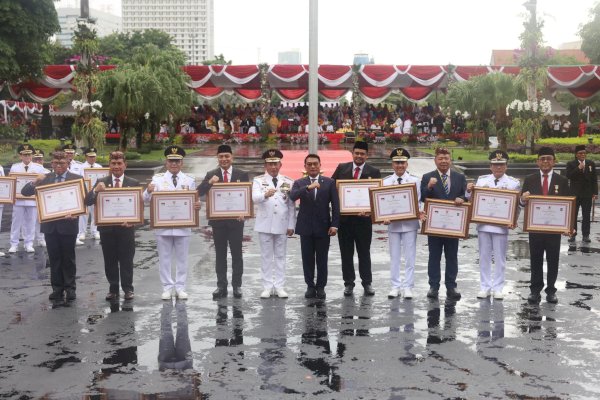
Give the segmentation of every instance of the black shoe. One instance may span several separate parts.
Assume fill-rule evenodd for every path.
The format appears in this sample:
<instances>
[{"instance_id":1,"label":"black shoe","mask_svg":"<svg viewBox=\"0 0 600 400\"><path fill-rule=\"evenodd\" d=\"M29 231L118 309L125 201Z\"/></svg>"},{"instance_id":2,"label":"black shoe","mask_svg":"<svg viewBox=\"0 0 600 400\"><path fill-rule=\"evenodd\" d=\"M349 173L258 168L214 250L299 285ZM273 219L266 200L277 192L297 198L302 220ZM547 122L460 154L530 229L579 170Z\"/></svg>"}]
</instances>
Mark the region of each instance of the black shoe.
<instances>
[{"instance_id":1,"label":"black shoe","mask_svg":"<svg viewBox=\"0 0 600 400\"><path fill-rule=\"evenodd\" d=\"M438 298L438 289L432 288L430 288L427 294L428 299L429 298L436 299Z\"/></svg>"},{"instance_id":2,"label":"black shoe","mask_svg":"<svg viewBox=\"0 0 600 400\"><path fill-rule=\"evenodd\" d=\"M320 287L316 289L316 298L319 299L325 299L326 297L325 289Z\"/></svg>"},{"instance_id":3,"label":"black shoe","mask_svg":"<svg viewBox=\"0 0 600 400\"><path fill-rule=\"evenodd\" d=\"M119 297L119 293L110 292L105 296L105 300L110 301L117 300Z\"/></svg>"},{"instance_id":4,"label":"black shoe","mask_svg":"<svg viewBox=\"0 0 600 400\"><path fill-rule=\"evenodd\" d=\"M554 304L558 303L558 299L556 295L557 294L551 293L553 294L547 294L546 299L547 302L550 303Z\"/></svg>"},{"instance_id":5,"label":"black shoe","mask_svg":"<svg viewBox=\"0 0 600 400\"><path fill-rule=\"evenodd\" d=\"M69 300L75 300L76 298L76 293L75 289L68 289L66 292L66 299Z\"/></svg>"},{"instance_id":6,"label":"black shoe","mask_svg":"<svg viewBox=\"0 0 600 400\"><path fill-rule=\"evenodd\" d=\"M591 243L591 240L589 236L584 236L583 238L583 242L586 243Z\"/></svg>"},{"instance_id":7,"label":"black shoe","mask_svg":"<svg viewBox=\"0 0 600 400\"><path fill-rule=\"evenodd\" d=\"M461 299L461 294L454 288L448 288L446 294L447 299L453 300L457 301Z\"/></svg>"},{"instance_id":8,"label":"black shoe","mask_svg":"<svg viewBox=\"0 0 600 400\"><path fill-rule=\"evenodd\" d=\"M233 290L233 294L234 298L241 298L243 293L241 287L234 287Z\"/></svg>"},{"instance_id":9,"label":"black shoe","mask_svg":"<svg viewBox=\"0 0 600 400\"><path fill-rule=\"evenodd\" d=\"M541 295L539 293L535 293L531 292L527 299L529 303L534 304L540 303L541 299Z\"/></svg>"},{"instance_id":10,"label":"black shoe","mask_svg":"<svg viewBox=\"0 0 600 400\"><path fill-rule=\"evenodd\" d=\"M568 240L569 243L575 243L576 241L576 236L570 236ZM584 240L585 242L585 237Z\"/></svg>"},{"instance_id":11,"label":"black shoe","mask_svg":"<svg viewBox=\"0 0 600 400\"><path fill-rule=\"evenodd\" d=\"M375 291L370 284L366 284L365 286L364 284L364 295L367 296L373 296L375 295Z\"/></svg>"},{"instance_id":12,"label":"black shoe","mask_svg":"<svg viewBox=\"0 0 600 400\"><path fill-rule=\"evenodd\" d=\"M353 286L351 285L346 285L343 293L345 297L352 296L353 294Z\"/></svg>"},{"instance_id":13,"label":"black shoe","mask_svg":"<svg viewBox=\"0 0 600 400\"><path fill-rule=\"evenodd\" d=\"M222 288L218 288L212 293L213 299L217 299L225 297L228 295L227 289Z\"/></svg>"},{"instance_id":14,"label":"black shoe","mask_svg":"<svg viewBox=\"0 0 600 400\"><path fill-rule=\"evenodd\" d=\"M308 287L305 293L305 298L315 298L316 296L316 289L313 287Z\"/></svg>"},{"instance_id":15,"label":"black shoe","mask_svg":"<svg viewBox=\"0 0 600 400\"><path fill-rule=\"evenodd\" d=\"M61 290L54 290L49 296L49 300L62 300L63 298L63 291Z\"/></svg>"}]
</instances>

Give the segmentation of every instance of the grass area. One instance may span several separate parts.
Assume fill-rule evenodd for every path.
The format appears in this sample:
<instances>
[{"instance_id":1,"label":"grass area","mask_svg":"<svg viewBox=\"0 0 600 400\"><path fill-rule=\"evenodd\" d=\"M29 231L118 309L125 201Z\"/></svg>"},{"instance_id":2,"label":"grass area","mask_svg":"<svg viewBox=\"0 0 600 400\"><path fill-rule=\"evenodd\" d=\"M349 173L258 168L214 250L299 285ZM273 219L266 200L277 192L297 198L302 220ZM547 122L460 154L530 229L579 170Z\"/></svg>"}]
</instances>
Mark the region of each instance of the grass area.
<instances>
[{"instance_id":1,"label":"grass area","mask_svg":"<svg viewBox=\"0 0 600 400\"><path fill-rule=\"evenodd\" d=\"M488 161L489 151L479 150L472 150L460 148L448 148L451 152L454 161L477 161L481 162ZM519 162L523 163L536 161L537 157L536 155L527 155L515 153L509 153L510 160L513 162ZM559 162L566 162L571 160L574 158L574 154L570 153L557 153L556 157ZM600 161L600 154L594 154L588 153L587 158L594 161ZM418 148L418 150L428 154L434 154L435 150L425 147L423 148Z\"/></svg>"}]
</instances>

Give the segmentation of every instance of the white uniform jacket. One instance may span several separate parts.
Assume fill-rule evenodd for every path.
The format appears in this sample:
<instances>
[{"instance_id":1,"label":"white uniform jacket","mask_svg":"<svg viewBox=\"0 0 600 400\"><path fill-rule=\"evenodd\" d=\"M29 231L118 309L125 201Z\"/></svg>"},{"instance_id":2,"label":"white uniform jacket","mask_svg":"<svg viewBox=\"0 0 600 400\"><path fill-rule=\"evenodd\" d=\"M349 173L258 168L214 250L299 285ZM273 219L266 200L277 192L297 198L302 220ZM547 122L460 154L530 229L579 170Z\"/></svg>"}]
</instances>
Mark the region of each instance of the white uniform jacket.
<instances>
[{"instance_id":1,"label":"white uniform jacket","mask_svg":"<svg viewBox=\"0 0 600 400\"><path fill-rule=\"evenodd\" d=\"M47 170L41 165L36 163L30 162L28 166L27 172L25 169L25 165L23 162L19 162L12 165L9 173L35 173L45 175ZM36 207L36 200L29 200L17 199L14 204L16 206L23 206Z\"/></svg>"},{"instance_id":2,"label":"white uniform jacket","mask_svg":"<svg viewBox=\"0 0 600 400\"><path fill-rule=\"evenodd\" d=\"M419 229L419 219L412 219L414 220L396 221L392 221L388 227L388 232L404 232L415 231ZM409 174L410 173L406 172L402 175L402 184L414 183L416 186L417 195L417 199L421 199L420 189L421 181L419 178ZM395 174L393 174L383 179L383 186L387 186L398 185L398 179L399 177ZM419 209L422 209L421 203L419 203Z\"/></svg>"},{"instance_id":3,"label":"white uniform jacket","mask_svg":"<svg viewBox=\"0 0 600 400\"><path fill-rule=\"evenodd\" d=\"M84 171L83 170L83 163L80 162L75 160L72 160L68 169L70 172L78 175L83 176Z\"/></svg>"},{"instance_id":4,"label":"white uniform jacket","mask_svg":"<svg viewBox=\"0 0 600 400\"><path fill-rule=\"evenodd\" d=\"M177 175L177 186L173 186L173 180L172 175L168 170L167 172L154 175L150 183L155 185L154 191L168 191L183 190L183 186L187 185L189 190L195 190L196 186L195 182L195 178L190 175L187 175L180 171ZM191 236L191 228L177 228L175 229L154 229L156 236ZM146 188L143 195L146 204L150 201L152 194L148 193Z\"/></svg>"},{"instance_id":5,"label":"white uniform jacket","mask_svg":"<svg viewBox=\"0 0 600 400\"><path fill-rule=\"evenodd\" d=\"M281 175L277 175L277 188L273 184L273 177L268 174L256 176L253 180L252 197L253 201L258 207L254 229L257 232L275 234L286 234L288 229L295 229L296 221L295 203L290 199L289 194L294 182L291 178ZM272 196L266 199L264 195L267 190L273 188L277 189L276 193Z\"/></svg>"},{"instance_id":6,"label":"white uniform jacket","mask_svg":"<svg viewBox=\"0 0 600 400\"><path fill-rule=\"evenodd\" d=\"M475 185L477 187L491 188L520 191L521 187L520 181L516 178L504 174L496 184L493 173L488 175L484 175L479 177ZM508 228L486 224L477 224L477 231L504 234L508 234ZM465 196L469 201L472 194L466 192Z\"/></svg>"}]
</instances>

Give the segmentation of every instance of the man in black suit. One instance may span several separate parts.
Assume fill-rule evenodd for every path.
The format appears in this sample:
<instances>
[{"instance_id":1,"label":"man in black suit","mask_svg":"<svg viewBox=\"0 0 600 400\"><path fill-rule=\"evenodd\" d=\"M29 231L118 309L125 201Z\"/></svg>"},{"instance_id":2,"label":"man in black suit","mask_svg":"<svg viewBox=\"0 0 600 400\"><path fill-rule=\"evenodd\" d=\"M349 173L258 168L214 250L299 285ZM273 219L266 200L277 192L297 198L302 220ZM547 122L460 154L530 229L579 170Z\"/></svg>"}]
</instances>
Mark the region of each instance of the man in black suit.
<instances>
[{"instance_id":1,"label":"man in black suit","mask_svg":"<svg viewBox=\"0 0 600 400\"><path fill-rule=\"evenodd\" d=\"M130 300L134 298L133 275L133 260L135 253L135 226L128 223L117 225L99 226L98 230L100 234L105 270L105 274L109 284L109 291L105 297L106 301L114 301L119 299L119 283L125 294L123 299ZM86 206L96 205L97 193L103 191L107 188L134 187L141 186L137 180L124 175L127 165L124 153L120 151L114 151L109 154L109 166L111 174L98 180L92 191L86 196Z\"/></svg>"},{"instance_id":2,"label":"man in black suit","mask_svg":"<svg viewBox=\"0 0 600 400\"><path fill-rule=\"evenodd\" d=\"M301 200L295 230L301 239L301 251L304 275L307 286L305 297L310 298L316 297L322 299L326 299L325 287L327 283L327 272L328 252L330 244L330 236L335 236L339 226L339 199L335 184L332 179L320 175L321 162L319 156L315 154L308 154L303 162L308 176L295 181L290 194L291 201ZM315 284L315 259L316 257L317 278Z\"/></svg>"},{"instance_id":3,"label":"man in black suit","mask_svg":"<svg viewBox=\"0 0 600 400\"><path fill-rule=\"evenodd\" d=\"M372 224L370 216L363 214L355 216L340 215L340 224L338 234L338 238L341 256L343 277L345 286L344 295L351 296L355 285L355 273L353 261L355 243L359 264L359 272L365 295L370 296L375 294L372 284L370 249L372 238ZM363 141L358 141L354 144L352 152L353 162L340 163L333 174L331 179L381 179L380 170L366 163L368 156L368 144Z\"/></svg>"},{"instance_id":4,"label":"man in black suit","mask_svg":"<svg viewBox=\"0 0 600 400\"><path fill-rule=\"evenodd\" d=\"M423 203L428 198L454 201L456 205L463 204L466 186L465 176L459 172L450 170L452 163L449 151L445 148L438 148L435 152L435 162L437 169L433 171L423 175L420 188L421 196ZM458 262L457 257L459 238L448 238L429 235L428 240L429 253L428 268L429 284L430 288L427 294L428 298L437 298L441 279L441 270L440 266L442 251L445 255L446 264L445 273L445 282L447 298L451 300L460 300L461 295L456 289L456 279L458 272Z\"/></svg>"},{"instance_id":5,"label":"man in black suit","mask_svg":"<svg viewBox=\"0 0 600 400\"><path fill-rule=\"evenodd\" d=\"M555 284L557 278L560 249L561 235L553 233L529 233L530 264L531 274L529 303L539 303L541 299L541 291L544 286L543 269L544 252L546 253L547 271L546 301L550 303L558 303ZM540 170L526 177L523 184L521 194L521 204L526 205L530 195L542 195L569 196L570 192L567 178L564 177L553 171L555 160L554 149L547 147L541 147L538 152L537 164Z\"/></svg>"},{"instance_id":6,"label":"man in black suit","mask_svg":"<svg viewBox=\"0 0 600 400\"><path fill-rule=\"evenodd\" d=\"M242 297L242 279L243 269L242 246L244 218L227 220L209 220L209 224L212 228L216 255L216 263L215 267L217 278L217 288L213 293L213 300L227 296L228 281L227 276L227 248L229 244L232 260L232 280L233 294L236 299ZM228 145L220 145L217 150L218 168L208 171L198 190L200 196L206 195L214 183L221 182L249 182L248 172L232 166L233 160L232 148Z\"/></svg>"},{"instance_id":7,"label":"man in black suit","mask_svg":"<svg viewBox=\"0 0 600 400\"><path fill-rule=\"evenodd\" d=\"M571 194L576 196L576 216L579 212L580 206L582 210L582 218L581 231L584 243L591 243L590 236L591 208L598 195L598 190L597 175L594 162L590 160L586 160L586 149L585 145L578 145L575 149L575 159L570 161L566 165L566 175L569 180ZM575 242L576 235L569 237L569 242Z\"/></svg>"},{"instance_id":8,"label":"man in black suit","mask_svg":"<svg viewBox=\"0 0 600 400\"><path fill-rule=\"evenodd\" d=\"M75 243L78 232L78 218L68 216L61 219L41 223L40 230L45 236L50 265L50 279L53 292L49 295L49 300L62 300L66 291L66 300L76 300L76 266ZM53 171L40 178L33 183L29 183L22 188L21 195L30 196L34 194L37 186L63 182L67 180L75 180L83 178L68 171L68 162L67 157L63 151L56 151L53 155L52 163Z\"/></svg>"}]
</instances>

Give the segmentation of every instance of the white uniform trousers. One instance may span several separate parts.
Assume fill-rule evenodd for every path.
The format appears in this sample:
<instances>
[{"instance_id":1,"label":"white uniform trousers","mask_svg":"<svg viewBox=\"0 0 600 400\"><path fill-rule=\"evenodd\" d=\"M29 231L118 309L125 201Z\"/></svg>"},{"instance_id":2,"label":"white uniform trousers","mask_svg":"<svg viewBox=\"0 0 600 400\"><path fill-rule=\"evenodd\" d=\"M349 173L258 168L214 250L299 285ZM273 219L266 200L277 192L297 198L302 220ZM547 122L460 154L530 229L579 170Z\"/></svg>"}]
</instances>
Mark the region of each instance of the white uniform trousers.
<instances>
[{"instance_id":1,"label":"white uniform trousers","mask_svg":"<svg viewBox=\"0 0 600 400\"><path fill-rule=\"evenodd\" d=\"M187 264L190 236L169 236L157 235L157 247L159 258L159 271L160 277L163 287L163 292L175 288L175 290L184 290L186 283L188 266ZM175 280L173 280L171 268L173 258L175 262Z\"/></svg>"},{"instance_id":2,"label":"white uniform trousers","mask_svg":"<svg viewBox=\"0 0 600 400\"><path fill-rule=\"evenodd\" d=\"M23 236L25 246L33 246L35 231L35 225L37 217L37 208L34 206L19 206L15 205L13 208L12 220L10 238L10 247L18 247L21 231Z\"/></svg>"},{"instance_id":3,"label":"white uniform trousers","mask_svg":"<svg viewBox=\"0 0 600 400\"><path fill-rule=\"evenodd\" d=\"M505 280L505 271L506 257L508 246L508 234L494 233L479 231L478 234L480 265L480 284L482 292L490 290L500 293L502 292ZM495 262L495 271L492 273L492 257Z\"/></svg>"},{"instance_id":4,"label":"white uniform trousers","mask_svg":"<svg viewBox=\"0 0 600 400\"><path fill-rule=\"evenodd\" d=\"M36 242L37 240L38 246L40 241L45 240L45 237L43 233L41 233L41 223L39 222L37 218L36 217L35 228L35 235L34 233L35 238Z\"/></svg>"},{"instance_id":5,"label":"white uniform trousers","mask_svg":"<svg viewBox=\"0 0 600 400\"><path fill-rule=\"evenodd\" d=\"M273 288L279 289L283 289L285 284L285 265L287 242L287 234L272 234L259 232L259 240L261 251L262 266L261 271L264 290L269 290Z\"/></svg>"},{"instance_id":6,"label":"white uniform trousers","mask_svg":"<svg viewBox=\"0 0 600 400\"><path fill-rule=\"evenodd\" d=\"M90 223L90 233L93 237L97 231L97 227L95 223L94 210L94 206L88 206L88 210ZM88 214L84 214L79 217L79 235L86 234L87 228L88 218Z\"/></svg>"},{"instance_id":7,"label":"white uniform trousers","mask_svg":"<svg viewBox=\"0 0 600 400\"><path fill-rule=\"evenodd\" d=\"M414 270L416 254L416 244L417 230L405 232L388 232L389 236L390 262L390 268L391 284L393 288L398 289L413 288L414 284ZM404 280L401 276L401 259L403 253L404 255L405 264L404 273Z\"/></svg>"}]
</instances>

